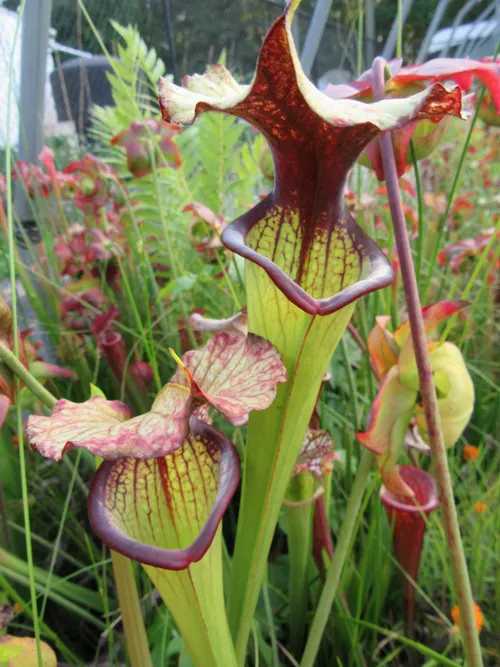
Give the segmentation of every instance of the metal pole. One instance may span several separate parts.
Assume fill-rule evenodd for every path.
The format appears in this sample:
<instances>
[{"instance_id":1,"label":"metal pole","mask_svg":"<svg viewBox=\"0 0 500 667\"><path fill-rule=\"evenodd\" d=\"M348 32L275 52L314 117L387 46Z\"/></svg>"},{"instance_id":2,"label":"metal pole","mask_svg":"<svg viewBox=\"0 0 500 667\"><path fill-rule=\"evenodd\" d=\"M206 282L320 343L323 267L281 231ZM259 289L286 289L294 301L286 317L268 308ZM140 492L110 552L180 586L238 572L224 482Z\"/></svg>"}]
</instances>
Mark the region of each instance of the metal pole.
<instances>
[{"instance_id":1,"label":"metal pole","mask_svg":"<svg viewBox=\"0 0 500 667\"><path fill-rule=\"evenodd\" d=\"M453 39L455 35L457 27L460 25L462 20L474 6L480 2L480 0L469 0L466 3L457 14L452 24L452 30L448 42L439 55L443 57L447 56L449 51L452 46Z\"/></svg>"},{"instance_id":2,"label":"metal pole","mask_svg":"<svg viewBox=\"0 0 500 667\"><path fill-rule=\"evenodd\" d=\"M433 36L436 32L440 24L449 2L449 0L439 0L439 2L431 22L419 50L416 60L417 63L421 63L424 61Z\"/></svg>"},{"instance_id":3,"label":"metal pole","mask_svg":"<svg viewBox=\"0 0 500 667\"><path fill-rule=\"evenodd\" d=\"M43 146L44 136L43 126L46 77L46 69L51 10L51 0L29 0L26 4L24 12L22 31L21 60L20 103L18 154L20 160L36 163ZM22 222L33 220L32 212L25 194L19 184L16 188L15 202L17 215Z\"/></svg>"},{"instance_id":4,"label":"metal pole","mask_svg":"<svg viewBox=\"0 0 500 667\"><path fill-rule=\"evenodd\" d=\"M312 66L316 57L319 46L328 20L328 16L332 5L332 0L318 0L315 7L305 39L301 55L301 63L306 76L310 75Z\"/></svg>"},{"instance_id":5,"label":"metal pole","mask_svg":"<svg viewBox=\"0 0 500 667\"><path fill-rule=\"evenodd\" d=\"M171 71L175 81L179 81L179 77L177 64L174 32L170 4L170 0L163 0L164 17L168 43L170 51L171 63Z\"/></svg>"},{"instance_id":6,"label":"metal pole","mask_svg":"<svg viewBox=\"0 0 500 667\"><path fill-rule=\"evenodd\" d=\"M390 60L393 56L396 47L398 30L398 16L396 15L395 19L391 28L391 30L385 45L383 52L383 56L386 60ZM405 22L413 3L413 0L403 0L402 11L402 15L401 19L404 26Z\"/></svg>"},{"instance_id":7,"label":"metal pole","mask_svg":"<svg viewBox=\"0 0 500 667\"><path fill-rule=\"evenodd\" d=\"M376 34L375 11L375 7L374 0L365 0L365 24L366 46L366 61L370 66L376 54L375 52Z\"/></svg>"},{"instance_id":8,"label":"metal pole","mask_svg":"<svg viewBox=\"0 0 500 667\"><path fill-rule=\"evenodd\" d=\"M498 0L495 0L492 4L487 7L474 21L471 25L461 44L456 48L455 57L460 57L469 56L474 52L474 48L482 41L484 41L480 34L477 38L470 39L470 37L476 27L479 28L480 23L488 19L489 15L495 13L498 6ZM495 40L493 48L494 49L496 45ZM494 15L492 19L494 21Z\"/></svg>"}]
</instances>

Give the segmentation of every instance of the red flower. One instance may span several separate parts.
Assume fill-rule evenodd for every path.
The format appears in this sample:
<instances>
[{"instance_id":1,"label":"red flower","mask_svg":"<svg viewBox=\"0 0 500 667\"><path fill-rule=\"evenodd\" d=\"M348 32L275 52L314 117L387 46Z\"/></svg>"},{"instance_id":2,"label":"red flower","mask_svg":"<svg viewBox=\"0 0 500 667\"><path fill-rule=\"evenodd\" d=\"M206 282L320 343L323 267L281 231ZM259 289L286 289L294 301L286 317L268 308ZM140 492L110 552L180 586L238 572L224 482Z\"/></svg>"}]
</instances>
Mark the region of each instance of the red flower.
<instances>
[{"instance_id":1,"label":"red flower","mask_svg":"<svg viewBox=\"0 0 500 667\"><path fill-rule=\"evenodd\" d=\"M33 199L38 196L45 198L49 196L50 192L50 180L44 173L40 167L23 161L17 161L17 168L12 170L12 178L23 182L29 196L29 197Z\"/></svg>"},{"instance_id":2,"label":"red flower","mask_svg":"<svg viewBox=\"0 0 500 667\"><path fill-rule=\"evenodd\" d=\"M395 59L386 64L391 76L386 85L386 97L391 98L407 97L421 90L430 83L451 80L458 84L464 91L470 91L475 76L488 88L487 103L490 99L498 114L500 110L500 66L497 62L449 58L438 58L421 65L401 67L402 59ZM428 156L437 145L447 128L448 122L437 118L430 120L410 123L403 128L393 132L392 136L399 176L404 173L407 164L411 164L412 157L408 149L410 140L413 140L417 159L422 159ZM325 91L332 99L355 98L364 101L373 101L373 74L370 68L351 84L328 85ZM378 143L374 142L367 147L362 158L362 163L375 169L378 179L383 181L383 171Z\"/></svg>"},{"instance_id":3,"label":"red flower","mask_svg":"<svg viewBox=\"0 0 500 667\"><path fill-rule=\"evenodd\" d=\"M459 273L463 268L466 261L481 254L490 241L495 230L491 229L474 237L450 244L441 251L438 256L438 262L442 265L448 265L453 273ZM489 256L490 261L495 259L496 249L494 244L490 249ZM495 260L495 269L500 268L500 259ZM494 281L495 273L488 277L490 282ZM500 233L498 233L496 238L500 238Z\"/></svg>"},{"instance_id":4,"label":"red flower","mask_svg":"<svg viewBox=\"0 0 500 667\"><path fill-rule=\"evenodd\" d=\"M64 264L61 274L75 276L82 274L94 275L96 268L93 263L97 260L106 261L121 253L120 245L113 236L114 229L106 233L99 229L86 229L82 225L76 224L70 228L69 234L63 234L57 238L53 251L63 260Z\"/></svg>"},{"instance_id":5,"label":"red flower","mask_svg":"<svg viewBox=\"0 0 500 667\"><path fill-rule=\"evenodd\" d=\"M149 119L143 122L133 121L128 129L117 134L111 141L111 145L118 145L125 148L128 168L134 177L142 177L151 173L153 167L152 158L154 157L157 166L162 167L167 165L173 168L181 167L182 162L179 150L174 141L174 136L182 130L179 126L170 123Z\"/></svg>"},{"instance_id":6,"label":"red flower","mask_svg":"<svg viewBox=\"0 0 500 667\"><path fill-rule=\"evenodd\" d=\"M44 165L51 183L52 189L57 196L61 195L66 198L73 194L74 187L77 180L75 176L71 174L65 174L57 170L54 163L54 152L49 147L44 146L39 156L39 160Z\"/></svg>"},{"instance_id":7,"label":"red flower","mask_svg":"<svg viewBox=\"0 0 500 667\"><path fill-rule=\"evenodd\" d=\"M65 298L61 303L61 319L66 326L74 331L81 332L90 329L96 316L96 310L101 310L108 298L97 288L93 287L76 295Z\"/></svg>"},{"instance_id":8,"label":"red flower","mask_svg":"<svg viewBox=\"0 0 500 667\"><path fill-rule=\"evenodd\" d=\"M209 253L210 256L214 256L214 251L218 248L222 248L221 235L228 223L220 216L203 204L195 202L184 207L183 212L191 212L192 215L190 227L190 240L193 247L198 253Z\"/></svg>"},{"instance_id":9,"label":"red flower","mask_svg":"<svg viewBox=\"0 0 500 667\"><path fill-rule=\"evenodd\" d=\"M497 111L500 111L500 64L489 59L474 60L462 58L439 58L428 61L423 65L414 65L401 68L392 79L395 86L404 86L416 81L425 81L433 82L437 81L454 80L464 91L470 91L475 77L488 89L494 101Z\"/></svg>"},{"instance_id":10,"label":"red flower","mask_svg":"<svg viewBox=\"0 0 500 667\"><path fill-rule=\"evenodd\" d=\"M62 170L65 175L72 174L76 174L77 178L75 182L75 196L74 201L76 206L83 211L96 213L107 204L110 200L114 201L115 195L115 191L112 185L119 182L118 176L116 171L103 161L91 155L87 155L80 160L72 162Z\"/></svg>"},{"instance_id":11,"label":"red flower","mask_svg":"<svg viewBox=\"0 0 500 667\"><path fill-rule=\"evenodd\" d=\"M99 349L106 359L110 368L118 381L122 381L127 360L127 352L125 342L119 332L115 330L116 318L120 315L116 306L112 306L111 308L97 316L94 320L92 326L92 331Z\"/></svg>"},{"instance_id":12,"label":"red flower","mask_svg":"<svg viewBox=\"0 0 500 667\"><path fill-rule=\"evenodd\" d=\"M153 382L154 378L153 370L151 366L148 362L140 361L134 361L130 366L130 370L133 376L136 381L140 386L145 388L149 386Z\"/></svg>"}]
</instances>

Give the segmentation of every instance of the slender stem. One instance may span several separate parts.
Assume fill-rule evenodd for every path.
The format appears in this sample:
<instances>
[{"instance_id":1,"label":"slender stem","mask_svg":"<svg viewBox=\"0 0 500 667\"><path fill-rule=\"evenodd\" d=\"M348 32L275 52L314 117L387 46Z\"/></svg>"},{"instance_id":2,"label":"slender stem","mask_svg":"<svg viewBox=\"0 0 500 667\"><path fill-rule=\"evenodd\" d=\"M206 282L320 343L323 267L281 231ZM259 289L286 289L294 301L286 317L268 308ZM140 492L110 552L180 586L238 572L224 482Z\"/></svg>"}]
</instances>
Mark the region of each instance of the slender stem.
<instances>
[{"instance_id":1,"label":"slender stem","mask_svg":"<svg viewBox=\"0 0 500 667\"><path fill-rule=\"evenodd\" d=\"M360 336L358 340L358 344L362 341L364 345L363 349L366 369L366 375L368 379L368 386L370 399L374 397L376 393L374 382L374 376L376 376L367 347L368 333L368 328L366 318L366 309L364 300L361 300L359 309L360 327Z\"/></svg>"},{"instance_id":2,"label":"slender stem","mask_svg":"<svg viewBox=\"0 0 500 667\"><path fill-rule=\"evenodd\" d=\"M20 389L20 377L16 376L14 385L16 400L16 419L17 433L19 440L19 461L25 535L26 552L29 576L29 584L32 620L36 644L37 664L42 667L43 661L40 639L40 623L37 603L31 535L30 510L25 455L21 406L18 397ZM12 298L12 330L14 357L19 357L20 347L20 337L18 331L17 312L16 271L12 195L11 152L9 136L11 104L7 103L7 146L6 157L7 205L8 246L9 256L9 270ZM23 0L20 6L14 34L13 50L16 44L27 0ZM9 65L7 99L10 99L13 79L13 66L14 58L12 52Z\"/></svg>"},{"instance_id":3,"label":"slender stem","mask_svg":"<svg viewBox=\"0 0 500 667\"><path fill-rule=\"evenodd\" d=\"M308 583L309 566L312 544L312 524L314 503L311 499L314 493L316 484L312 476L308 472L293 476L288 485L286 499L299 505L285 505L284 510L287 522L287 534L289 557L289 607L290 651L298 659L303 649L310 594Z\"/></svg>"},{"instance_id":4,"label":"slender stem","mask_svg":"<svg viewBox=\"0 0 500 667\"><path fill-rule=\"evenodd\" d=\"M268 625L271 643L273 660L273 667L279 667L280 663L279 658L279 654L274 623L274 617L269 594L268 573L266 572L262 587L262 592Z\"/></svg>"},{"instance_id":5,"label":"slender stem","mask_svg":"<svg viewBox=\"0 0 500 667\"><path fill-rule=\"evenodd\" d=\"M366 486L373 460L373 454L364 449L359 465L355 480L353 484L333 558L327 572L327 576L314 617L300 667L314 667L320 644L339 585L340 579L357 523L357 517Z\"/></svg>"},{"instance_id":6,"label":"slender stem","mask_svg":"<svg viewBox=\"0 0 500 667\"><path fill-rule=\"evenodd\" d=\"M116 551L111 551L112 563L118 598L131 666L136 667L153 667L146 631L143 620L139 595L137 589L132 561Z\"/></svg>"},{"instance_id":7,"label":"slender stem","mask_svg":"<svg viewBox=\"0 0 500 667\"><path fill-rule=\"evenodd\" d=\"M36 380L20 361L16 355L12 352L9 349L4 343L0 341L0 358L20 380L33 394L37 398L45 405L49 408L53 407L57 400L43 385Z\"/></svg>"},{"instance_id":8,"label":"slender stem","mask_svg":"<svg viewBox=\"0 0 500 667\"><path fill-rule=\"evenodd\" d=\"M62 514L61 520L59 524L58 531L54 545L49 567L47 579L43 595L40 613L40 619L43 620L47 601L51 587L53 574L57 558L60 552L60 544L70 503L82 453L81 448L77 453L77 458L67 492Z\"/></svg>"},{"instance_id":9,"label":"slender stem","mask_svg":"<svg viewBox=\"0 0 500 667\"><path fill-rule=\"evenodd\" d=\"M432 454L435 465L436 475L446 531L451 568L459 606L466 659L469 667L479 667L483 665L480 642L475 621L472 594L454 499L453 489L441 427L436 392L429 360L428 351L420 300L403 210L394 155L390 133L380 139L381 153L396 241L400 261L411 332L420 383L420 392L424 408ZM380 101L384 96L384 71L385 61L381 58L376 58L373 65L375 98Z\"/></svg>"}]
</instances>

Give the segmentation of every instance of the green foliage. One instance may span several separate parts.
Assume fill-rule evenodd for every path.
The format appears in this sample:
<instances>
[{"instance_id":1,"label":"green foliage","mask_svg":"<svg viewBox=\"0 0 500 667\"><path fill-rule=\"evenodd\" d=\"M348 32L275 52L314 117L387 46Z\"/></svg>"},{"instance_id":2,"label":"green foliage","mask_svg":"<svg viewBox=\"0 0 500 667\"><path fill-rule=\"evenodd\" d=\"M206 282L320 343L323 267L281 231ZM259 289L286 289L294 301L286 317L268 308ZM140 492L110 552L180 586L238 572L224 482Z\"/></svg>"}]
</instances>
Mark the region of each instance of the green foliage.
<instances>
[{"instance_id":1,"label":"green foliage","mask_svg":"<svg viewBox=\"0 0 500 667\"><path fill-rule=\"evenodd\" d=\"M111 20L112 27L125 43L117 45L117 58L110 58L110 62L113 68L113 72L107 74L112 90L114 106L110 107L102 107L94 106L92 110L94 121L91 134L96 140L100 141L103 146L108 147L111 139L122 130L127 129L132 121L147 118L158 117L158 109L156 89L158 78L166 73L163 61L158 57L155 49L149 49L136 30L130 25L125 27Z\"/></svg>"}]
</instances>

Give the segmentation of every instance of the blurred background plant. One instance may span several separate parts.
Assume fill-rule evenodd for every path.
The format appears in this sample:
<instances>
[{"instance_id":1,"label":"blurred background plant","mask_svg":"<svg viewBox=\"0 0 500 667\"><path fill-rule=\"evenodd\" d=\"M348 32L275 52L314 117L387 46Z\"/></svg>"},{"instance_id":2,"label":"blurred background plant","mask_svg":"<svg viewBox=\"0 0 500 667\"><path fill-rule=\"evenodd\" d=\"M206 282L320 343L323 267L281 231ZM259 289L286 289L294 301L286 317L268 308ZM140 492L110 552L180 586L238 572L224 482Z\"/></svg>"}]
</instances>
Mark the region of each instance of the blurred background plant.
<instances>
[{"instance_id":1,"label":"blurred background plant","mask_svg":"<svg viewBox=\"0 0 500 667\"><path fill-rule=\"evenodd\" d=\"M41 342L31 363L56 362L72 375L43 377L54 395L81 402L89 397L91 383L100 387L108 398L120 398L140 413L149 407L153 397L175 370L169 347L182 352L202 344L205 335L188 326L192 312L219 319L228 318L244 306L243 263L219 244L224 225L245 211L272 188L272 164L268 163L264 139L235 118L211 113L182 131L158 120L157 79L167 71L157 52L146 45L136 28L112 22L101 33L79 8L75 15L80 24L80 42L67 44L81 49L83 41L104 54L110 98L105 106L93 105L85 121L85 134L48 139L37 164L15 163L12 178L27 193L33 226L16 221L17 250L15 258L21 329L35 328L30 340ZM481 636L487 665L500 663L500 512L500 426L498 286L500 215L499 130L478 120L475 126L453 121L441 146L402 177L401 184L423 302L428 304L451 298L467 299L471 306L442 327L440 333L460 346L476 388L475 410L466 432L449 455L474 595L485 619ZM29 567L26 557L17 432L12 408L0 432L0 601L9 612L0 623L10 634L33 635L29 591L30 578L35 582L42 637L56 650L63 664L125 664L126 652L108 553L90 531L85 503L95 462L83 452L71 452L58 466L26 451L35 568ZM417 587L415 639L405 638L399 566L392 553L391 527L379 498L379 476L372 473L356 535L316 664L357 665L464 664L450 612L455 602L438 511L429 516ZM351 175L346 199L356 219L387 253L397 273L392 286L364 298L334 357L316 410L317 426L331 433L336 453L326 511L334 546L361 453L354 434L363 429L378 386L365 345L377 315L390 315L393 331L405 316L386 193L372 172L358 166ZM287 651L289 564L285 511L275 536L266 583L255 620L252 665L296 664ZM154 665L190 664L177 629L147 578L136 572ZM234 61L237 50L232 13L222 17L214 10L204 27L215 17L228 20L228 51L200 46L193 63L196 36L185 8L185 33L176 31L179 72L201 70L208 60ZM228 553L232 552L238 508L237 497L226 514L224 529ZM422 27L407 22L408 56L415 55ZM332 11L332 17L351 26L361 17L346 5ZM310 558L310 600L317 600L322 575ZM7 192L0 175L0 223L6 231ZM426 453L406 454L401 462L430 468ZM4 234L0 236L0 275L7 275L8 261ZM245 432L215 421L240 446ZM41 409L21 391L16 400L31 411ZM250 25L262 6L251 2L244 24ZM249 48L250 65L240 65L241 76L253 69L256 51ZM151 28L149 43L165 46ZM4 279L1 292L10 303L9 287ZM379 24L388 7L382 2ZM255 28L257 49L262 35ZM174 6L177 28L181 16ZM58 26L58 39L67 38Z\"/></svg>"}]
</instances>

